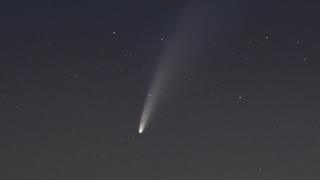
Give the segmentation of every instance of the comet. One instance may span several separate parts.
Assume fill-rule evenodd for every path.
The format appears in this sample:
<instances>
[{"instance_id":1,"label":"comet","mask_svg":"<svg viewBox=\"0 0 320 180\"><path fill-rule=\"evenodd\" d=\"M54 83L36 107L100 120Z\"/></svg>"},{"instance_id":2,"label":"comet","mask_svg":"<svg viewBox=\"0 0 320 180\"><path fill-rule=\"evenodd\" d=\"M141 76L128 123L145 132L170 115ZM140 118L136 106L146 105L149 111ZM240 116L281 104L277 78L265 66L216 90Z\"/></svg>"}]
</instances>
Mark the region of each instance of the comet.
<instances>
[{"instance_id":1,"label":"comet","mask_svg":"<svg viewBox=\"0 0 320 180\"><path fill-rule=\"evenodd\" d=\"M186 62L199 50L200 46L199 46L205 38L201 37L206 33L202 31L207 28L205 28L205 23L203 19L206 13L202 13L204 9L207 13L211 11L211 9L206 7L200 3L192 3L179 18L178 23L172 36L167 38L168 40L167 45L164 49L163 55L160 59L160 61L155 72L148 91L143 108L141 116L138 130L139 134L142 134L150 123L150 121L156 117L156 112L159 110L161 102L167 99L166 96L169 92L168 90L171 88L179 88L175 80L181 75L181 69L183 69L181 65L186 65ZM200 26L194 26L194 24L198 24Z\"/></svg>"},{"instance_id":2,"label":"comet","mask_svg":"<svg viewBox=\"0 0 320 180\"><path fill-rule=\"evenodd\" d=\"M180 48L181 45L177 44L178 42L175 38L166 48L164 54L159 63L157 67L150 85L148 93L147 93L140 120L139 128L138 130L139 134L143 133L149 124L151 120L155 118L155 115L162 101L166 99L166 95L168 91L172 85L174 77L176 77L179 70L180 61L182 52Z\"/></svg>"},{"instance_id":3,"label":"comet","mask_svg":"<svg viewBox=\"0 0 320 180\"><path fill-rule=\"evenodd\" d=\"M150 87L149 92L146 97L145 103L143 109L140 120L139 128L138 130L139 134L142 134L145 130L149 123L151 119L155 118L155 113L158 108L159 108L159 104L165 99L165 95L175 73L177 62L177 60L175 60L171 59L172 55L171 53L170 56L168 56L164 57L163 61L161 61L157 69L153 79Z\"/></svg>"}]
</instances>

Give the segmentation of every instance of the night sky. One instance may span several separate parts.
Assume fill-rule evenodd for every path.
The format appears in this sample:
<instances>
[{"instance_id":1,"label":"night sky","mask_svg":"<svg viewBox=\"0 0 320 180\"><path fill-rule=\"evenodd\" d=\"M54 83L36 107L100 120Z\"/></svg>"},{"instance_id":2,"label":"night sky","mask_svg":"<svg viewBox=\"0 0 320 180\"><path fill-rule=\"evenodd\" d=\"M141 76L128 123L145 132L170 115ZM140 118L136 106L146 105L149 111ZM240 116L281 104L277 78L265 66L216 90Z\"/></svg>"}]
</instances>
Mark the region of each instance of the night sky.
<instances>
[{"instance_id":1,"label":"night sky","mask_svg":"<svg viewBox=\"0 0 320 180\"><path fill-rule=\"evenodd\" d=\"M154 0L56 1L52 0L32 1L9 1L0 3L0 180L320 180L320 2L315 0ZM153 95L149 92L155 78L162 76L167 79L164 87L158 90L161 94L158 105L148 126L142 134L137 133L146 98ZM159 75L159 67L163 61L168 62Z\"/></svg>"}]
</instances>

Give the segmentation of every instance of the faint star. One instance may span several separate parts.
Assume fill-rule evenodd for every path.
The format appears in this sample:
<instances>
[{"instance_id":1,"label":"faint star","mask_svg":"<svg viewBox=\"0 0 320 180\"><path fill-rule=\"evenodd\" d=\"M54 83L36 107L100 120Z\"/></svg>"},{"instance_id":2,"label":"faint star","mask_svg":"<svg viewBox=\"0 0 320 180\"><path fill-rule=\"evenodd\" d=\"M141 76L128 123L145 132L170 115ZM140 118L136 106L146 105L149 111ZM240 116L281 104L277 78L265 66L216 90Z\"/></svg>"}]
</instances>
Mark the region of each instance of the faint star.
<instances>
[{"instance_id":1,"label":"faint star","mask_svg":"<svg viewBox=\"0 0 320 180\"><path fill-rule=\"evenodd\" d=\"M241 60L241 63L245 63L248 59L249 58L245 57Z\"/></svg>"},{"instance_id":2,"label":"faint star","mask_svg":"<svg viewBox=\"0 0 320 180\"><path fill-rule=\"evenodd\" d=\"M162 150L167 150L167 146L164 145L162 146L161 147Z\"/></svg>"},{"instance_id":3,"label":"faint star","mask_svg":"<svg viewBox=\"0 0 320 180\"><path fill-rule=\"evenodd\" d=\"M80 76L77 74L73 74L73 78L78 78Z\"/></svg>"},{"instance_id":4,"label":"faint star","mask_svg":"<svg viewBox=\"0 0 320 180\"><path fill-rule=\"evenodd\" d=\"M82 110L86 110L87 108L87 106L86 105L82 105L81 108Z\"/></svg>"},{"instance_id":5,"label":"faint star","mask_svg":"<svg viewBox=\"0 0 320 180\"><path fill-rule=\"evenodd\" d=\"M277 119L276 120L272 120L272 122L274 125L278 125L280 121Z\"/></svg>"},{"instance_id":6,"label":"faint star","mask_svg":"<svg viewBox=\"0 0 320 180\"><path fill-rule=\"evenodd\" d=\"M63 58L58 58L57 60L59 63L63 61Z\"/></svg>"},{"instance_id":7,"label":"faint star","mask_svg":"<svg viewBox=\"0 0 320 180\"><path fill-rule=\"evenodd\" d=\"M7 95L5 94L1 94L1 98L3 99L7 98Z\"/></svg>"}]
</instances>

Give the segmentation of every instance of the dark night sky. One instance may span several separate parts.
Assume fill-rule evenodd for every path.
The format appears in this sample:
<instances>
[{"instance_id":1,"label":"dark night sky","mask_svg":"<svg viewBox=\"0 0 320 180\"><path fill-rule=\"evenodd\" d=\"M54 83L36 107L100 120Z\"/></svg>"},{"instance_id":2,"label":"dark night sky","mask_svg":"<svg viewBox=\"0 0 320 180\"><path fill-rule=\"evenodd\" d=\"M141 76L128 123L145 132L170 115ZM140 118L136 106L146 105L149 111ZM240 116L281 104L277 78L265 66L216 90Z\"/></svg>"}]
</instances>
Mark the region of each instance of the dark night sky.
<instances>
[{"instance_id":1,"label":"dark night sky","mask_svg":"<svg viewBox=\"0 0 320 180\"><path fill-rule=\"evenodd\" d=\"M151 0L59 1L48 0L44 1L9 1L0 4L0 179L7 180L205 180L319 180L320 150L320 20L320 3L315 0L242 0ZM149 127L142 135L138 134L139 119L152 78L168 47L174 47L172 52L183 58L169 88Z\"/></svg>"}]
</instances>

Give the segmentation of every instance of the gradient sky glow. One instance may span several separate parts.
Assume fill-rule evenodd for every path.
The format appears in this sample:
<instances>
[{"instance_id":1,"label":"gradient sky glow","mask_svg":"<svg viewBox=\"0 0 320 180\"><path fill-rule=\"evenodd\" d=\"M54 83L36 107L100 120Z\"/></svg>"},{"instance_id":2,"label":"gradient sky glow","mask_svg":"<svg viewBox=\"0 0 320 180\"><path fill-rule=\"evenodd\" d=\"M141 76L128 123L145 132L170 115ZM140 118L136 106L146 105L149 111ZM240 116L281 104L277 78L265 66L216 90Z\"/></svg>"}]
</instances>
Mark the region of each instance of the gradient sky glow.
<instances>
[{"instance_id":1,"label":"gradient sky glow","mask_svg":"<svg viewBox=\"0 0 320 180\"><path fill-rule=\"evenodd\" d=\"M3 1L0 6L0 160L0 180L182 180L319 180L320 148L320 62L320 4L318 0L144 0L71 1L37 0L19 1Z\"/></svg>"}]
</instances>

